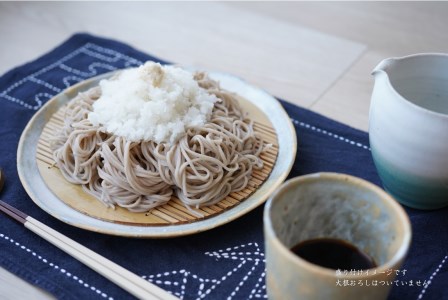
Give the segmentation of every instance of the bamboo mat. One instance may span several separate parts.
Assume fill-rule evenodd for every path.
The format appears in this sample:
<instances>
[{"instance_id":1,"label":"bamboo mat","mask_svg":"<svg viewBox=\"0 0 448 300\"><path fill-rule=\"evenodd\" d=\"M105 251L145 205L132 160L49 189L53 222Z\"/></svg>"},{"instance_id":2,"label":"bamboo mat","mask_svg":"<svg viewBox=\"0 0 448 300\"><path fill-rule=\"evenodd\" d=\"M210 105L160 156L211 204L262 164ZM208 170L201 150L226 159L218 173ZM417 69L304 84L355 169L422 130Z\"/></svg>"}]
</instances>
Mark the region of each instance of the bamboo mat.
<instances>
[{"instance_id":1,"label":"bamboo mat","mask_svg":"<svg viewBox=\"0 0 448 300\"><path fill-rule=\"evenodd\" d=\"M54 162L50 148L49 140L60 130L63 124L65 106L59 109L49 120L43 130L38 142L36 157L39 170L43 179L50 190L62 201L75 210L95 218L116 223L146 226L163 226L190 223L215 216L237 205L246 199L258 189L269 176L276 161L278 152L277 135L269 121L257 107L251 103L240 99L240 103L254 120L254 131L260 133L266 143L273 145L259 157L263 160L263 168L259 170L254 170L246 188L241 191L231 193L224 199L213 205L196 209L186 207L180 200L173 196L170 202L144 213L134 213L118 206L114 209L108 208L97 199L83 191L82 186L69 183L62 175ZM196 212L203 216L198 216L191 211Z\"/></svg>"}]
</instances>

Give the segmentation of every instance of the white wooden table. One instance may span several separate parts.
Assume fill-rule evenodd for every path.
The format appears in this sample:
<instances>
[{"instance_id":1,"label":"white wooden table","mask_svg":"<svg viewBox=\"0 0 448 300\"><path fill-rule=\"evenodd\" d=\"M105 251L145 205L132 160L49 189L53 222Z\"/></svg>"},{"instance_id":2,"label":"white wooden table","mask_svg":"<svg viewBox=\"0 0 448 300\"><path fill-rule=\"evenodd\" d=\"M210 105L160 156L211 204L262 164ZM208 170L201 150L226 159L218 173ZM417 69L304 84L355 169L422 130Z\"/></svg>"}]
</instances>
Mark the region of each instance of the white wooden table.
<instances>
[{"instance_id":1,"label":"white wooden table","mask_svg":"<svg viewBox=\"0 0 448 300\"><path fill-rule=\"evenodd\" d=\"M400 2L324 2L255 3L251 2L201 3L166 3L158 2L148 3L66 2L32 3L0 3L0 75L18 65L31 60L48 51L76 32L86 32L116 39L171 62L234 74L266 90L272 94L360 129L368 130L368 111L373 82L370 72L382 58L422 52L443 52L448 50L448 38L445 31L448 26L448 3ZM52 296L0 268L0 299L48 299Z\"/></svg>"}]
</instances>

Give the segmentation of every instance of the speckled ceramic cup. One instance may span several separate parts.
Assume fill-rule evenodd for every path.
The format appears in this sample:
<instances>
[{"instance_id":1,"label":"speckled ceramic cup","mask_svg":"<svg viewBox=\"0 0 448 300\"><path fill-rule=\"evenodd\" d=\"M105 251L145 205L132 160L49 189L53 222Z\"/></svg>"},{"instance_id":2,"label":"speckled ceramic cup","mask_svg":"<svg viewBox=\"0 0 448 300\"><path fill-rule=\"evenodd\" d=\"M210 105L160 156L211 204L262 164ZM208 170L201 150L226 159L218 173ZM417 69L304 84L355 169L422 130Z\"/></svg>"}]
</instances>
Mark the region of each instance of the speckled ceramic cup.
<instances>
[{"instance_id":1,"label":"speckled ceramic cup","mask_svg":"<svg viewBox=\"0 0 448 300\"><path fill-rule=\"evenodd\" d=\"M267 275L267 289L269 299L342 299L385 299L390 291L395 274L388 275L387 269L399 270L408 250L411 239L411 228L409 220L404 210L391 196L378 187L364 180L349 175L332 173L319 173L289 179L269 198L264 211L264 227ZM315 238L335 238L347 241L371 257L376 262L377 267L366 272L345 275L309 262L294 254L289 249L300 242Z\"/></svg>"}]
</instances>

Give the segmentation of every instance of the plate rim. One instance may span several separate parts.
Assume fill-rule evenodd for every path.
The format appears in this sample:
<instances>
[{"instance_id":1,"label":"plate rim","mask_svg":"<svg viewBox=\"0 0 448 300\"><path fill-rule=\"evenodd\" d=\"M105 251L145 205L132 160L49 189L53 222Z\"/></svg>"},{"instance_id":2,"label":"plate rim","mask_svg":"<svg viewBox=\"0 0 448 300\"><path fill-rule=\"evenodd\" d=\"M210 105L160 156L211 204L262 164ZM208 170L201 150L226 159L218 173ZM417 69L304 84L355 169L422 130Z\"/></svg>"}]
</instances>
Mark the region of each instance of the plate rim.
<instances>
[{"instance_id":1,"label":"plate rim","mask_svg":"<svg viewBox=\"0 0 448 300\"><path fill-rule=\"evenodd\" d=\"M52 216L67 224L90 231L117 236L141 238L168 238L189 235L209 230L224 225L243 216L263 204L269 197L284 181L290 172L294 163L297 150L297 138L295 129L290 118L283 107L277 99L265 91L235 76L226 73L216 72L208 72L210 77L217 77L222 85L222 80L229 80L234 83L257 93L270 100L284 120L288 130L282 127L283 132L290 132L290 146L288 153L282 153L281 141L279 129L266 112L254 101L247 99L266 114L276 132L279 149L276 162L265 182L259 188L263 187L266 182L271 179L281 154L281 159L288 160L286 166L275 180L276 182L262 195L256 195L257 191L239 204L213 217L186 224L159 226L140 226L120 224L98 219L81 213L70 207L54 195L43 180L37 166L36 153L38 140L47 121L42 120L46 111L55 105L57 110L74 96L68 95L85 90L102 79L107 78L121 70L115 70L82 81L68 88L49 99L32 117L28 122L21 135L17 150L17 169L20 181L28 195L36 205ZM53 207L42 201L26 175L27 168L37 172L33 177L39 177L43 183L45 189L61 202L71 214L83 219L79 214L90 219L95 223L105 223L103 227L92 226L81 221L71 219ZM38 138L34 143L30 135L34 129L37 133ZM119 230L123 226L129 229L134 227L136 231ZM31 158L26 156L27 151L32 153ZM118 227L113 229L105 227ZM60 101L63 96L65 101ZM289 153L289 157L284 156Z\"/></svg>"}]
</instances>

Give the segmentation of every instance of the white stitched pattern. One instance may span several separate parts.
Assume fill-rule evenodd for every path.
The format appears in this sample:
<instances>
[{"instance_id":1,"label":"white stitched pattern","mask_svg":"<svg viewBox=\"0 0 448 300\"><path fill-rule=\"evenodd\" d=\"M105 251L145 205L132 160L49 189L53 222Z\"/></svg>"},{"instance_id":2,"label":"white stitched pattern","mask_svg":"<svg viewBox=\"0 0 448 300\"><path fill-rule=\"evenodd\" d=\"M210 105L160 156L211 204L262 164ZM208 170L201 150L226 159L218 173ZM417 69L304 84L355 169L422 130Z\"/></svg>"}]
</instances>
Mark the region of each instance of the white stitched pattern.
<instances>
[{"instance_id":1,"label":"white stitched pattern","mask_svg":"<svg viewBox=\"0 0 448 300\"><path fill-rule=\"evenodd\" d=\"M436 269L429 278L425 285L424 286L417 299L422 299L427 289L434 279L435 277L439 272L442 268L448 258L448 255L446 255Z\"/></svg>"},{"instance_id":2,"label":"white stitched pattern","mask_svg":"<svg viewBox=\"0 0 448 300\"><path fill-rule=\"evenodd\" d=\"M66 88L70 87L72 84L77 83L83 80L85 80L81 77L75 76L67 76L63 78L63 82Z\"/></svg>"},{"instance_id":3,"label":"white stitched pattern","mask_svg":"<svg viewBox=\"0 0 448 300\"><path fill-rule=\"evenodd\" d=\"M77 55L81 52L82 47L81 47L67 55L62 58L54 63L22 79L16 82L3 91L0 95L6 94L7 93L21 85L32 77L36 77L47 72L52 69L56 67L60 64L72 58Z\"/></svg>"},{"instance_id":4,"label":"white stitched pattern","mask_svg":"<svg viewBox=\"0 0 448 300\"><path fill-rule=\"evenodd\" d=\"M77 276L76 276L64 269L45 258L33 251L27 247L14 240L8 236L2 233L0 233L0 237L21 249L29 253L45 264L49 265L49 266L68 277L69 278L75 281L86 288L89 288L94 292L100 295L104 298L108 298L108 300L113 300L113 298L108 296L108 295L97 288L86 283Z\"/></svg>"},{"instance_id":5,"label":"white stitched pattern","mask_svg":"<svg viewBox=\"0 0 448 300\"><path fill-rule=\"evenodd\" d=\"M312 125L299 121L295 119L291 118L291 120L294 124L308 129L331 137L350 144L370 151L371 150L369 146L363 144L349 139L331 132Z\"/></svg>"},{"instance_id":6,"label":"white stitched pattern","mask_svg":"<svg viewBox=\"0 0 448 300\"><path fill-rule=\"evenodd\" d=\"M266 271L264 271L259 278L255 286L252 290L250 296L249 294L249 299L252 299L253 297L260 298L267 298L267 294L265 293L266 289L266 287L263 283L264 283L266 274ZM260 290L259 287L262 283L263 285L262 286Z\"/></svg>"},{"instance_id":7,"label":"white stitched pattern","mask_svg":"<svg viewBox=\"0 0 448 300\"><path fill-rule=\"evenodd\" d=\"M40 108L44 102L70 85L71 82L75 83L93 76L98 75L98 69L102 69L108 71L116 70L118 68L137 66L143 63L136 59L111 49L105 48L91 43L87 43L55 62L25 77L9 86L4 90L0 92L0 97L31 110L36 110ZM70 67L67 63L72 59L80 55L84 55L94 60L87 67L88 72L80 70ZM49 83L43 78L38 77L43 76L48 72L55 69L68 73L67 76L61 75L62 78L61 87L55 86L55 82ZM47 90L34 95L35 104L29 102L34 97L30 96L26 97L27 100L18 98L14 93L19 87L23 90L29 89L34 90L38 85ZM45 99L41 98L45 95ZM27 85L31 85L29 88Z\"/></svg>"},{"instance_id":8,"label":"white stitched pattern","mask_svg":"<svg viewBox=\"0 0 448 300\"><path fill-rule=\"evenodd\" d=\"M214 279L202 277L184 269L164 272L156 274L141 276L145 279L162 287L183 300L187 292L189 295L196 294L196 300L207 299L213 299L212 292L223 284L227 283L227 279L237 277L237 284L231 290L227 296L227 299L240 298L267 298L266 293L266 288L264 284L265 273L264 266L265 259L257 243L249 243L216 251L203 253L216 260L223 259L231 259L239 263L230 270L226 271L219 277ZM258 278L249 295L238 295L242 287L248 283L248 279L252 277Z\"/></svg>"},{"instance_id":9,"label":"white stitched pattern","mask_svg":"<svg viewBox=\"0 0 448 300\"><path fill-rule=\"evenodd\" d=\"M108 62L114 62L119 60L123 60L127 62L128 64L136 66L141 64L142 62L132 57L123 54L119 52L109 48L105 48L92 43L87 43L85 48L82 49L82 51L88 51L90 54L90 56L98 58L102 60L106 60L109 59L105 56L103 56L99 53L102 53L114 56L115 58ZM88 49L92 49L96 51L97 52L92 52Z\"/></svg>"},{"instance_id":10,"label":"white stitched pattern","mask_svg":"<svg viewBox=\"0 0 448 300\"><path fill-rule=\"evenodd\" d=\"M31 77L29 77L29 80L36 83L44 86L57 93L61 92L62 90L52 85L47 82L44 81L37 78Z\"/></svg>"},{"instance_id":11,"label":"white stitched pattern","mask_svg":"<svg viewBox=\"0 0 448 300\"><path fill-rule=\"evenodd\" d=\"M18 99L5 94L6 95L0 94L0 96L8 100L23 106L28 109L32 109L35 110L35 107L38 107L38 105L34 106L32 106L27 103L23 102L23 101Z\"/></svg>"},{"instance_id":12,"label":"white stitched pattern","mask_svg":"<svg viewBox=\"0 0 448 300\"><path fill-rule=\"evenodd\" d=\"M97 62L93 62L95 63L91 63L88 67L89 72L84 72L80 70L73 68L70 67L64 64L62 64L58 67L65 71L69 72L84 78L92 77L98 74L97 68L102 68L107 70L110 71L116 70L117 68L111 65Z\"/></svg>"},{"instance_id":13,"label":"white stitched pattern","mask_svg":"<svg viewBox=\"0 0 448 300\"><path fill-rule=\"evenodd\" d=\"M248 273L243 278L235 289L227 299L230 300L234 297L239 290L245 283L249 277L253 272L258 265L259 264L259 260L257 260Z\"/></svg>"},{"instance_id":14,"label":"white stitched pattern","mask_svg":"<svg viewBox=\"0 0 448 300\"><path fill-rule=\"evenodd\" d=\"M37 109L42 106L43 102L51 98L54 95L47 93L39 93L35 95L35 100L37 104L37 105L33 107L33 108ZM45 98L43 101L42 98Z\"/></svg>"}]
</instances>

